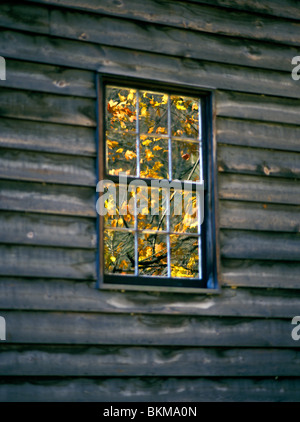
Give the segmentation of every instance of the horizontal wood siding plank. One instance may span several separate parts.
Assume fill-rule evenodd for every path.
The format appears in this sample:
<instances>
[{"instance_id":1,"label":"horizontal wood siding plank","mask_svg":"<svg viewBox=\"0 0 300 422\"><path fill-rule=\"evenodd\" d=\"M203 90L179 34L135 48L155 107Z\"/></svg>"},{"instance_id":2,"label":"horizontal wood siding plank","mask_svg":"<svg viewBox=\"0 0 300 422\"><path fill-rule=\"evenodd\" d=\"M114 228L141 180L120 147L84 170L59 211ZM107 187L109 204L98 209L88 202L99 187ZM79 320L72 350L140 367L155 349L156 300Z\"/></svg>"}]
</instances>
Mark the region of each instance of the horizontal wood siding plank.
<instances>
[{"instance_id":1,"label":"horizontal wood siding plank","mask_svg":"<svg viewBox=\"0 0 300 422\"><path fill-rule=\"evenodd\" d=\"M300 233L300 207L296 206L267 204L260 204L248 202L230 201L225 201L221 200L218 205L219 207L219 223L221 228L235 229L259 230L285 232L291 232Z\"/></svg>"},{"instance_id":2,"label":"horizontal wood siding plank","mask_svg":"<svg viewBox=\"0 0 300 422\"><path fill-rule=\"evenodd\" d=\"M281 0L265 0L262 2L258 2L255 0L191 0L187 0L195 3L206 4L224 7L231 9L231 8L246 11L273 16L283 17L295 20L300 20L300 11L297 4L294 0L285 0L284 4ZM60 0L53 0L54 3L61 2ZM40 0L43 2L48 2L48 0ZM71 0L62 0L65 1L73 1Z\"/></svg>"},{"instance_id":3,"label":"horizontal wood siding plank","mask_svg":"<svg viewBox=\"0 0 300 422\"><path fill-rule=\"evenodd\" d=\"M95 81L93 73L89 71L69 69L61 67L9 59L6 62L6 74L10 76L4 80L0 80L0 87L22 89L58 94L96 98Z\"/></svg>"},{"instance_id":4,"label":"horizontal wood siding plank","mask_svg":"<svg viewBox=\"0 0 300 422\"><path fill-rule=\"evenodd\" d=\"M291 320L270 319L203 317L198 316L130 315L126 314L120 315L113 314L48 312L32 311L6 311L0 311L6 322L6 335L8 343L41 344L131 345L184 346L253 347L300 347L291 337Z\"/></svg>"},{"instance_id":5,"label":"horizontal wood siding plank","mask_svg":"<svg viewBox=\"0 0 300 422\"><path fill-rule=\"evenodd\" d=\"M224 316L245 317L258 317L291 318L299 313L300 299L298 290L267 289L229 288L222 286L222 290L220 295L187 294L183 295L171 293L143 292L134 292L106 291L97 289L94 282L67 280L19 278L1 277L0 282L0 309L66 311L111 313L116 314L135 314L172 315ZM299 264L294 271L299 270Z\"/></svg>"},{"instance_id":6,"label":"horizontal wood siding plank","mask_svg":"<svg viewBox=\"0 0 300 422\"><path fill-rule=\"evenodd\" d=\"M200 4L194 4L182 1L178 2L156 2L152 0L145 0L142 9L138 0L126 0L117 6L107 0L101 1L101 6L97 0L87 1L75 0L51 1L51 4L69 6L89 11L140 20L144 22L151 22L211 33L254 39L262 39L268 41L294 45L298 45L300 29L300 25L298 21L287 22L286 19L274 18L266 16L259 16L242 11L231 10L229 14L226 9Z\"/></svg>"},{"instance_id":7,"label":"horizontal wood siding plank","mask_svg":"<svg viewBox=\"0 0 300 422\"><path fill-rule=\"evenodd\" d=\"M221 278L222 284L237 287L245 287L274 288L295 289L299 289L299 277L300 267L299 262L284 262L255 260L223 259L222 260Z\"/></svg>"},{"instance_id":8,"label":"horizontal wood siding plank","mask_svg":"<svg viewBox=\"0 0 300 422\"><path fill-rule=\"evenodd\" d=\"M66 125L62 124L56 124L13 119L1 118L0 147L14 148L22 150L26 150L57 153L84 156L96 156L96 143L95 130L92 128Z\"/></svg>"},{"instance_id":9,"label":"horizontal wood siding plank","mask_svg":"<svg viewBox=\"0 0 300 422\"><path fill-rule=\"evenodd\" d=\"M283 123L299 125L300 101L299 99L289 99L287 94L285 98L267 97L263 95L256 95L233 92L217 91L216 94L216 114L219 116L243 119L251 119L261 121L267 121L277 123Z\"/></svg>"},{"instance_id":10,"label":"horizontal wood siding plank","mask_svg":"<svg viewBox=\"0 0 300 422\"><path fill-rule=\"evenodd\" d=\"M300 234L289 233L261 232L256 232L237 230L230 230L222 230L220 234L221 250L221 255L226 258L247 259L294 261L300 261Z\"/></svg>"},{"instance_id":11,"label":"horizontal wood siding plank","mask_svg":"<svg viewBox=\"0 0 300 422\"><path fill-rule=\"evenodd\" d=\"M1 88L0 93L0 116L5 117L12 117L29 120L59 123L91 127L96 126L95 115L95 104L94 100L85 98L64 96L37 92L16 90L5 88Z\"/></svg>"},{"instance_id":12,"label":"horizontal wood siding plank","mask_svg":"<svg viewBox=\"0 0 300 422\"><path fill-rule=\"evenodd\" d=\"M4 245L0 245L0 275L6 275L40 277L65 278L95 280L96 276L96 254L94 250L78 249L67 249L61 248L36 246Z\"/></svg>"},{"instance_id":13,"label":"horizontal wood siding plank","mask_svg":"<svg viewBox=\"0 0 300 422\"><path fill-rule=\"evenodd\" d=\"M0 149L0 178L14 180L53 183L62 184L88 186L96 186L96 164L94 158L82 157L77 157L69 155L60 155L49 153L21 151L14 149Z\"/></svg>"},{"instance_id":14,"label":"horizontal wood siding plank","mask_svg":"<svg viewBox=\"0 0 300 422\"><path fill-rule=\"evenodd\" d=\"M201 32L189 31L185 29L175 29L171 27L151 24L143 25L139 22L87 14L80 12L73 12L53 9L50 14L50 34L59 37L66 37L72 39L77 39L101 44L182 57L220 62L276 70L291 71L291 58L298 54L297 48L273 44L265 44L261 42L231 38L229 44L227 38ZM45 32L47 28L43 27Z\"/></svg>"},{"instance_id":15,"label":"horizontal wood siding plank","mask_svg":"<svg viewBox=\"0 0 300 422\"><path fill-rule=\"evenodd\" d=\"M34 377L25 378L19 377L6 378L2 377L0 383L0 402L105 402L109 403L116 402L163 402L168 409L167 402L184 402L188 406L195 407L192 402L281 402L299 402L300 388L300 378L291 379L287 377L273 378L227 378L193 378L181 377L165 378L159 377L99 378L83 377L77 378L45 377L41 379Z\"/></svg>"},{"instance_id":16,"label":"horizontal wood siding plank","mask_svg":"<svg viewBox=\"0 0 300 422\"><path fill-rule=\"evenodd\" d=\"M96 247L96 225L94 219L90 219L58 216L10 212L2 211L0 221L0 243L26 245L37 245L82 248L92 248Z\"/></svg>"},{"instance_id":17,"label":"horizontal wood siding plank","mask_svg":"<svg viewBox=\"0 0 300 422\"><path fill-rule=\"evenodd\" d=\"M290 178L294 179L300 177L300 153L276 151L270 150L235 146L219 145L217 153L218 165L218 171L221 172L237 173L242 174L264 175L272 177Z\"/></svg>"},{"instance_id":18,"label":"horizontal wood siding plank","mask_svg":"<svg viewBox=\"0 0 300 422\"><path fill-rule=\"evenodd\" d=\"M54 376L90 376L94 377L115 376L120 377L127 376L188 376L192 377L207 376L230 377L265 376L289 376L292 372L293 376L300 376L300 351L292 349L254 349L196 348L112 347L88 347L74 346L70 347L56 346L18 346L2 345L0 352L0 373L2 377L13 376L35 376L40 377L49 375Z\"/></svg>"},{"instance_id":19,"label":"horizontal wood siding plank","mask_svg":"<svg viewBox=\"0 0 300 422\"><path fill-rule=\"evenodd\" d=\"M67 186L38 183L23 183L15 181L0 181L0 209L4 210L34 212L49 214L57 214L79 216L96 217L96 210L95 206L96 202L95 189L75 186Z\"/></svg>"},{"instance_id":20,"label":"horizontal wood siding plank","mask_svg":"<svg viewBox=\"0 0 300 422\"><path fill-rule=\"evenodd\" d=\"M176 84L182 84L193 87L214 88L280 96L299 98L300 94L300 88L291 77L291 73L237 66L190 59L186 58L182 59L174 57L151 53L105 46L78 41L47 37L43 35L36 37L28 34L7 30L3 30L0 35L0 53L7 58L20 59L73 67L80 69L91 70L123 76L137 77L157 81Z\"/></svg>"},{"instance_id":21,"label":"horizontal wood siding plank","mask_svg":"<svg viewBox=\"0 0 300 422\"><path fill-rule=\"evenodd\" d=\"M29 22L32 6L20 4L10 5L4 4L0 6L0 12L2 12L1 21L3 27L28 31L35 31L42 34L106 45L116 46L131 49L189 58L216 61L226 63L275 70L291 71L291 58L297 55L298 51L296 47L291 47L248 40L243 40L232 38L229 44L227 37L200 32L191 31L187 33L187 29L175 29L174 27L151 24L144 25L140 22L85 13L63 9L49 9L45 7L33 6L35 15L40 11L39 19L34 19Z\"/></svg>"},{"instance_id":22,"label":"horizontal wood siding plank","mask_svg":"<svg viewBox=\"0 0 300 422\"><path fill-rule=\"evenodd\" d=\"M279 124L265 123L254 121L234 119L218 117L216 120L216 137L218 143L223 144L238 145L252 147L267 148L276 150L300 152L300 145L299 141L300 135L300 126Z\"/></svg>"},{"instance_id":23,"label":"horizontal wood siding plank","mask_svg":"<svg viewBox=\"0 0 300 422\"><path fill-rule=\"evenodd\" d=\"M218 179L219 199L226 199L253 202L260 202L264 204L272 203L300 205L300 186L298 180L275 178L244 175L230 174L224 174L220 173Z\"/></svg>"}]
</instances>

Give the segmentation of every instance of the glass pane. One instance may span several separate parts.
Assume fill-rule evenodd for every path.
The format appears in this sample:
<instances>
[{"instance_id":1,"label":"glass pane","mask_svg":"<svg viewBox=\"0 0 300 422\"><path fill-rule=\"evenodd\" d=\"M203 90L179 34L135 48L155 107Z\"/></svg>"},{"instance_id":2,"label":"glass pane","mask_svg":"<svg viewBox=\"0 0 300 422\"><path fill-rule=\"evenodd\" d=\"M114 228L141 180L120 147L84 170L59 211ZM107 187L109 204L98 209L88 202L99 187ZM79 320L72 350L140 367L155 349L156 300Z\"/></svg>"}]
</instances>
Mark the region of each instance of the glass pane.
<instances>
[{"instance_id":1,"label":"glass pane","mask_svg":"<svg viewBox=\"0 0 300 422\"><path fill-rule=\"evenodd\" d=\"M104 259L105 273L118 274L134 274L134 233L127 231L104 230Z\"/></svg>"},{"instance_id":2,"label":"glass pane","mask_svg":"<svg viewBox=\"0 0 300 422\"><path fill-rule=\"evenodd\" d=\"M186 180L197 181L200 179L199 172L199 143L175 141L172 141L172 165L173 179Z\"/></svg>"},{"instance_id":3,"label":"glass pane","mask_svg":"<svg viewBox=\"0 0 300 422\"><path fill-rule=\"evenodd\" d=\"M171 98L171 130L172 136L181 137L194 138L198 139L199 127L199 100L195 98L186 97L173 95Z\"/></svg>"},{"instance_id":4,"label":"glass pane","mask_svg":"<svg viewBox=\"0 0 300 422\"><path fill-rule=\"evenodd\" d=\"M189 191L181 191L177 192L173 192L173 195L171 195L170 210L170 232L191 233L198 233L198 207L196 194Z\"/></svg>"},{"instance_id":5,"label":"glass pane","mask_svg":"<svg viewBox=\"0 0 300 422\"><path fill-rule=\"evenodd\" d=\"M108 132L106 135L106 142L107 168L108 174L117 175L121 172L123 172L129 175L136 175L136 137L133 135Z\"/></svg>"},{"instance_id":6,"label":"glass pane","mask_svg":"<svg viewBox=\"0 0 300 422\"><path fill-rule=\"evenodd\" d=\"M168 134L168 95L164 94L143 91L140 92L139 108L140 133L167 134Z\"/></svg>"},{"instance_id":7,"label":"glass pane","mask_svg":"<svg viewBox=\"0 0 300 422\"><path fill-rule=\"evenodd\" d=\"M134 201L132 192L128 192L127 185L115 185L116 187L115 192L107 192L104 204L104 206L107 210L107 213L104 217L104 221L105 227L124 228L134 228L135 217L134 216L134 212L131 212L130 203L129 201Z\"/></svg>"},{"instance_id":8,"label":"glass pane","mask_svg":"<svg viewBox=\"0 0 300 422\"><path fill-rule=\"evenodd\" d=\"M106 130L113 131L121 131L125 132L132 131L136 131L136 90L125 88L106 86Z\"/></svg>"},{"instance_id":9,"label":"glass pane","mask_svg":"<svg viewBox=\"0 0 300 422\"><path fill-rule=\"evenodd\" d=\"M140 143L140 176L146 178L159 178L157 179L166 178L166 180L169 176L168 171L168 143L167 139L158 138L154 137L141 136Z\"/></svg>"},{"instance_id":10,"label":"glass pane","mask_svg":"<svg viewBox=\"0 0 300 422\"><path fill-rule=\"evenodd\" d=\"M166 204L166 198L163 194L162 189L156 188L146 188L148 193L147 204L147 209L148 213L142 213L138 214L138 230L148 230L159 231L167 229Z\"/></svg>"},{"instance_id":11,"label":"glass pane","mask_svg":"<svg viewBox=\"0 0 300 422\"><path fill-rule=\"evenodd\" d=\"M180 277L193 278L198 277L198 262L199 258L198 249L198 237L194 236L174 235L170 235L171 255L171 277Z\"/></svg>"},{"instance_id":12,"label":"glass pane","mask_svg":"<svg viewBox=\"0 0 300 422\"><path fill-rule=\"evenodd\" d=\"M167 276L167 242L166 235L163 235L155 233L152 234L144 233L139 235L138 243L139 269L139 275L156 276Z\"/></svg>"}]
</instances>

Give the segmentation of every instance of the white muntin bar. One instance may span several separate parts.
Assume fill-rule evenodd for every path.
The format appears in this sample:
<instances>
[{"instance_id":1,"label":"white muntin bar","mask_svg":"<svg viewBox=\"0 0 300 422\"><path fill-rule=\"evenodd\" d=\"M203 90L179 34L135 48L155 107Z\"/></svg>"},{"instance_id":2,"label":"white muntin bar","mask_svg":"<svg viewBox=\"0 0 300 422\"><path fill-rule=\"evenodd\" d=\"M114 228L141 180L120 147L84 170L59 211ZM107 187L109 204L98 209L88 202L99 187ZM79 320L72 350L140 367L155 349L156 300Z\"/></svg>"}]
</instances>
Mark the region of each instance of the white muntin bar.
<instances>
[{"instance_id":1,"label":"white muntin bar","mask_svg":"<svg viewBox=\"0 0 300 422\"><path fill-rule=\"evenodd\" d=\"M140 132L139 113L139 105L140 97L139 90L137 90L136 93L136 168L136 176L139 177L140 177Z\"/></svg>"},{"instance_id":2,"label":"white muntin bar","mask_svg":"<svg viewBox=\"0 0 300 422\"><path fill-rule=\"evenodd\" d=\"M171 181L173 176L172 175L172 142L171 123L171 99L169 94L168 97L168 115L167 119L168 127L168 160L169 180Z\"/></svg>"},{"instance_id":3,"label":"white muntin bar","mask_svg":"<svg viewBox=\"0 0 300 422\"><path fill-rule=\"evenodd\" d=\"M138 224L137 205L137 197L135 194L134 201L134 212L135 216L134 225L134 243L135 261L135 276L138 276Z\"/></svg>"},{"instance_id":4,"label":"white muntin bar","mask_svg":"<svg viewBox=\"0 0 300 422\"><path fill-rule=\"evenodd\" d=\"M171 277L171 254L170 235L170 190L167 190L166 195L167 195L166 202L167 211L166 214L166 218L167 240L167 273L168 277Z\"/></svg>"}]
</instances>

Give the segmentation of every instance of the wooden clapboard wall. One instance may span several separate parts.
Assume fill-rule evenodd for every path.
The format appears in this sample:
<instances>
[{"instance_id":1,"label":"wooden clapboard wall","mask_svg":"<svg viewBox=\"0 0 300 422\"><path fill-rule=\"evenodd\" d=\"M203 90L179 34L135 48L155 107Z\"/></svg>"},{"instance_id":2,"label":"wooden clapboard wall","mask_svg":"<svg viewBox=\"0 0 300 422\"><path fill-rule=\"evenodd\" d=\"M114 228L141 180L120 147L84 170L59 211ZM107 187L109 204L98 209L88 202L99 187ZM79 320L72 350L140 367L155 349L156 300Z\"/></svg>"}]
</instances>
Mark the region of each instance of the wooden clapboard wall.
<instances>
[{"instance_id":1,"label":"wooden clapboard wall","mask_svg":"<svg viewBox=\"0 0 300 422\"><path fill-rule=\"evenodd\" d=\"M300 9L294 0L248 0L213 0L173 1L135 0L41 0L20 2L2 1L0 7L0 53L7 61L7 81L0 81L0 191L0 315L7 319L7 341L0 342L0 401L300 401L300 344L291 337L291 318L300 313L300 82L291 78L291 58L299 54L300 30ZM221 291L219 295L95 291L96 271L96 224L95 201L96 169L96 99L95 74L102 72L214 89L214 132L218 162L217 199Z\"/></svg>"}]
</instances>

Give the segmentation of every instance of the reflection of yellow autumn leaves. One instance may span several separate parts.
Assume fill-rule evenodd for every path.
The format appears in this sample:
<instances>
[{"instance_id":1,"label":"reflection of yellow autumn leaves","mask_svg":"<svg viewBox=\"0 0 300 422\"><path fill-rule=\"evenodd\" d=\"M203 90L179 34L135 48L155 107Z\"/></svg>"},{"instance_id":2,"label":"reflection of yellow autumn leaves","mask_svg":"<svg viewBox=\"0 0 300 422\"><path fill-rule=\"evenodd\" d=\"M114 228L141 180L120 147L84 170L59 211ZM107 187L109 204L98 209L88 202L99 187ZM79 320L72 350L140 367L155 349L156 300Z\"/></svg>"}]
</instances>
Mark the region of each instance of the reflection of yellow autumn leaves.
<instances>
[{"instance_id":1,"label":"reflection of yellow autumn leaves","mask_svg":"<svg viewBox=\"0 0 300 422\"><path fill-rule=\"evenodd\" d=\"M125 154L125 156L126 160L130 160L136 157L136 155L133 151L127 150Z\"/></svg>"},{"instance_id":2,"label":"reflection of yellow autumn leaves","mask_svg":"<svg viewBox=\"0 0 300 422\"><path fill-rule=\"evenodd\" d=\"M169 179L169 168L174 179L197 181L199 177L199 100L184 96L109 86L106 89L106 168L109 175L119 175L122 171L128 175L151 179ZM197 211L192 215L187 214L170 216L167 224L162 203L158 204L159 214L154 216L148 211L157 204L151 203L149 194L148 207L141 205L142 211L136 218L127 210L118 209L115 216L108 215L104 217L106 230L105 245L105 264L107 273L133 274L135 265L141 275L167 276L171 272L171 277L198 277L198 224ZM168 273L168 242L171 243L170 267ZM105 205L109 211L114 205L108 201ZM194 197L190 200L191 204L196 201ZM169 150L171 140L173 144ZM170 232L162 233L168 229Z\"/></svg>"},{"instance_id":3,"label":"reflection of yellow autumn leaves","mask_svg":"<svg viewBox=\"0 0 300 422\"><path fill-rule=\"evenodd\" d=\"M182 277L184 278L189 277L194 277L198 275L198 265L199 261L198 252L198 239L195 237L184 236L174 235L170 235L171 247L171 277Z\"/></svg>"}]
</instances>

